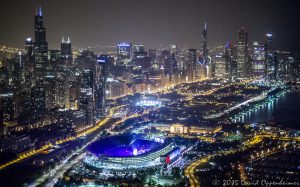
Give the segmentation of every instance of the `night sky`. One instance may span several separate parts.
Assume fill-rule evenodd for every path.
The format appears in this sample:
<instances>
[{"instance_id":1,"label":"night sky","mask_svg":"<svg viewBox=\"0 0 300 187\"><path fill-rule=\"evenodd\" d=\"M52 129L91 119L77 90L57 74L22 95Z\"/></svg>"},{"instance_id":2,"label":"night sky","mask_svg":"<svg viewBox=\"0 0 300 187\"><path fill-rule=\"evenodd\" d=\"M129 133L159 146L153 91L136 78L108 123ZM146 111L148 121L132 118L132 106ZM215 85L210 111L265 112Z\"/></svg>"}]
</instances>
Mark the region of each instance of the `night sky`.
<instances>
[{"instance_id":1,"label":"night sky","mask_svg":"<svg viewBox=\"0 0 300 187\"><path fill-rule=\"evenodd\" d=\"M54 0L0 0L0 45L6 45L23 48L25 37L34 37L33 24L33 17L37 6L42 5L44 18L44 23L47 29L47 38L50 48L55 48L59 47L62 36L70 36L74 47L79 47L113 45L120 41L130 41L133 43L142 43L148 48L161 45L176 44L180 47L189 47L200 48L201 31L206 20L208 28L208 44L210 48L219 44L223 44L228 40L234 41L236 37L236 30L243 26L249 31L249 41L258 40L263 41L264 34L268 32L273 33L274 39L279 49L285 49L295 51L300 49L300 1L294 0L173 0Z\"/></svg>"}]
</instances>

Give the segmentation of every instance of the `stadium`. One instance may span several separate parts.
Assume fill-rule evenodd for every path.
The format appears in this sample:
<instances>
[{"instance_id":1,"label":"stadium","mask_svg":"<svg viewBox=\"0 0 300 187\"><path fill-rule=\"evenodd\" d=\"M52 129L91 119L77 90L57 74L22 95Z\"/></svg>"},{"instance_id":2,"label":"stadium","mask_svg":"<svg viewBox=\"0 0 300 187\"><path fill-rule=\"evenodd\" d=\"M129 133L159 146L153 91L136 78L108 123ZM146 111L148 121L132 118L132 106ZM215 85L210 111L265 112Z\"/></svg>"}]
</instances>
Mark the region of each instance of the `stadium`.
<instances>
[{"instance_id":1,"label":"stadium","mask_svg":"<svg viewBox=\"0 0 300 187\"><path fill-rule=\"evenodd\" d=\"M112 136L98 140L94 142L87 147L87 155L84 159L85 163L90 166L101 169L111 169L115 170L134 169L149 167L157 166L165 163L165 159L167 155L172 153L176 148L171 143L167 143L144 139L138 135L122 135Z\"/></svg>"}]
</instances>

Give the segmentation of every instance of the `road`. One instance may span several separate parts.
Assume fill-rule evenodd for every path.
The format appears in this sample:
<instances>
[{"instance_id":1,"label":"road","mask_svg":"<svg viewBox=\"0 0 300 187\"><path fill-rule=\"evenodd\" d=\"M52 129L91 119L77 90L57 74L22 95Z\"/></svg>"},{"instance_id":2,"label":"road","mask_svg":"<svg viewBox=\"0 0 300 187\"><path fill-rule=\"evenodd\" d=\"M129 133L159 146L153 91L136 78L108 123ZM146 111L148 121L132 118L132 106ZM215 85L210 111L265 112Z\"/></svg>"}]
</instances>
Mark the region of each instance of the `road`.
<instances>
[{"instance_id":1,"label":"road","mask_svg":"<svg viewBox=\"0 0 300 187\"><path fill-rule=\"evenodd\" d=\"M230 154L235 153L242 150L245 150L251 147L256 144L260 143L264 137L265 138L274 139L284 141L299 141L300 137L283 137L277 136L277 137L270 135L256 135L248 141L238 148L233 149L225 151L221 150L216 153L208 155L201 157L196 160L192 162L186 167L184 171L184 175L189 179L189 183L191 187L200 187L200 183L196 176L195 175L196 169L202 164L206 163L212 158L216 156L218 156ZM278 153L277 151L273 151L268 153L264 155L264 157L273 155L274 154ZM243 177L247 177L245 176L243 175Z\"/></svg>"},{"instance_id":2,"label":"road","mask_svg":"<svg viewBox=\"0 0 300 187\"><path fill-rule=\"evenodd\" d=\"M40 177L31 184L29 186L33 187L45 183L48 179L48 181L45 186L49 187L54 185L58 180L58 179L62 177L65 172L77 163L84 157L86 153L85 150L88 145L96 140L101 136L99 134L86 143L80 148L73 153L64 160L62 161L53 169ZM139 114L133 114L117 121L110 125L110 128L113 128L127 120L130 119L139 117L149 113L150 110L145 110L143 113ZM107 123L107 119L106 121L102 121L97 124L94 128L96 129L94 130L98 129ZM86 132L90 133L94 131L93 128L86 131ZM77 138L86 134L86 133L82 132ZM111 112L110 116L114 115ZM151 109L155 111L156 108Z\"/></svg>"},{"instance_id":3,"label":"road","mask_svg":"<svg viewBox=\"0 0 300 187\"><path fill-rule=\"evenodd\" d=\"M70 155L65 159L58 163L56 167L50 171L46 173L40 177L31 184L28 186L37 186L44 183L44 182L50 178L51 178L47 184L45 185L48 186L52 186L57 182L58 178L62 177L65 172L80 160L84 157L85 151L84 151L87 146L92 142L96 140L101 136L99 134L96 136L91 140L86 143L80 148L78 149ZM93 127L94 131L98 129L104 125L108 122L108 118L105 118L104 120L97 123L95 127ZM93 132L89 129L84 133L80 134L77 138L86 134ZM59 142L63 144L64 141Z\"/></svg>"},{"instance_id":4,"label":"road","mask_svg":"<svg viewBox=\"0 0 300 187\"><path fill-rule=\"evenodd\" d=\"M186 168L184 172L184 175L188 177L190 186L193 187L200 187L200 184L198 180L195 175L195 171L200 165L208 162L208 160L214 155L207 155L209 156L202 157L199 159L193 162L189 165Z\"/></svg>"},{"instance_id":5,"label":"road","mask_svg":"<svg viewBox=\"0 0 300 187\"><path fill-rule=\"evenodd\" d=\"M107 123L112 116L113 115L113 111L120 107L115 107L110 109L109 114L108 116L100 120L93 126L91 126L91 128L86 129L75 136L70 136L66 138L55 142L55 145L59 145L67 142L72 141L76 139L86 135L94 132ZM24 160L40 153L52 147L54 145L50 143L46 145L45 145L39 149L33 150L27 153L22 154L20 155L15 159L4 164L0 165L0 170L4 169L18 162L20 162Z\"/></svg>"},{"instance_id":6,"label":"road","mask_svg":"<svg viewBox=\"0 0 300 187\"><path fill-rule=\"evenodd\" d=\"M20 155L15 159L1 165L0 166L0 170L4 169L10 166L23 161L36 155L39 155L40 153L49 149L56 145L65 144L63 143L70 142L76 140L81 137L88 135L94 132L103 126L106 125L111 118L115 109L122 107L123 106L118 106L109 110L109 115L103 119L99 121L94 125L91 125L90 128L84 129L83 131L79 132L78 132L76 136L71 136L62 140L56 141L56 142L52 144L48 144L44 146L39 149L33 150L27 153ZM141 114L133 114L129 116L122 120L120 120L114 123L111 127L114 127L129 119L139 117L145 114L149 113L150 112L146 110ZM166 87L153 91L156 93L160 92L164 92L166 90L171 89L171 87ZM59 170L59 167L55 169ZM54 172L55 174L54 170L52 173ZM174 86L176 85L171 85Z\"/></svg>"}]
</instances>

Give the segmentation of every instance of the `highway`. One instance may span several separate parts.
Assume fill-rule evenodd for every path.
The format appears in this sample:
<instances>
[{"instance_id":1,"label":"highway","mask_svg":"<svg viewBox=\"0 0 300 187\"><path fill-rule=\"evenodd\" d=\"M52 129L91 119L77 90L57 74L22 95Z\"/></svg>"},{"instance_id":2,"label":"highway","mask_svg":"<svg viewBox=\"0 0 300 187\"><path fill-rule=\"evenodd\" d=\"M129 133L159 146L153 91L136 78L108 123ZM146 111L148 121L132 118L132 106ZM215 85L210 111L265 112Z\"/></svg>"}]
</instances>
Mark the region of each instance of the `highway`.
<instances>
[{"instance_id":1,"label":"highway","mask_svg":"<svg viewBox=\"0 0 300 187\"><path fill-rule=\"evenodd\" d=\"M55 145L59 145L67 142L72 141L76 139L91 133L95 131L104 125L107 124L108 120L110 119L112 115L112 111L115 109L113 107L111 110L110 108L110 113L107 118L106 116L104 119L100 120L95 124L97 125L92 126L92 128L85 129L85 130L79 133L75 136L70 136L66 138L55 142ZM39 149L30 151L30 152L19 155L17 158L2 165L0 165L0 170L4 169L18 162L20 162L24 160L40 153L54 146L54 145L50 143L46 145L45 145Z\"/></svg>"},{"instance_id":2,"label":"highway","mask_svg":"<svg viewBox=\"0 0 300 187\"><path fill-rule=\"evenodd\" d=\"M49 187L54 185L58 180L58 179L62 177L64 173L74 165L80 161L85 155L86 154L85 150L88 145L96 140L100 137L100 134L96 135L93 139L89 141L84 145L69 156L64 160L59 163L58 163L56 167L50 171L46 173L37 179L32 183L33 184L28 185L32 187L40 185L44 183L48 180L48 182L44 185L48 187ZM143 113L139 114L133 114L117 121L110 125L110 128L113 128L127 120L139 117L149 113L150 110L145 110ZM76 138L78 138L87 134L93 132L101 127L106 124L109 118L105 118L104 120L99 122L96 126L83 132L79 134L78 134ZM65 141L59 141L61 142L56 142L58 143L62 143ZM114 115L111 111L110 116ZM151 109L154 110L158 108L156 108Z\"/></svg>"},{"instance_id":3,"label":"highway","mask_svg":"<svg viewBox=\"0 0 300 187\"><path fill-rule=\"evenodd\" d=\"M50 143L38 149L32 150L30 152L26 152L22 154L20 154L17 158L10 161L1 165L0 166L0 170L4 169L10 166L23 161L34 156L39 154L57 145L63 144L67 142L73 141L77 139L92 133L94 132L108 123L112 116L114 112L114 110L118 109L123 106L122 104L122 106L118 106L110 109L109 111L109 115L106 117L100 120L94 125L90 125L89 128L84 129L79 132L76 133L78 134L74 136L70 136L64 139L56 141L55 143L51 144ZM142 114L134 114L127 116L123 119L117 121L110 126L111 127L113 128L118 125L129 119L136 118L149 113L149 110L145 110ZM152 91L152 93L164 92L165 91L171 89L174 85L162 88ZM56 172L57 171L61 169L59 167L54 170L50 172L52 176L54 171L55 174ZM36 183L42 183L43 179L43 177L38 179L40 180ZM81 152L78 149L77 153ZM43 176L47 179L48 177ZM200 80L198 81L202 81L204 80Z\"/></svg>"},{"instance_id":4,"label":"highway","mask_svg":"<svg viewBox=\"0 0 300 187\"><path fill-rule=\"evenodd\" d=\"M53 146L62 144L71 141L73 141L79 138L90 134L98 130L105 125L108 124L113 115L115 109L122 107L123 106L118 106L110 109L108 116L102 119L95 124L90 126L90 128L85 129L77 133L77 135L68 137L62 140L57 141L53 144L48 144L36 150L33 150L27 153L21 155L17 158L11 161L0 166L0 170L5 168L18 162L20 162L35 155L39 154L43 151L47 150ZM58 178L62 176L65 171L71 167L80 160L83 156L85 147L93 141L98 138L98 134L90 141L70 155L56 167L36 180L32 185L43 184L46 180L51 179L48 185L55 184ZM214 156L217 156L215 155L208 155L205 157L200 158L189 165L185 170L185 175L189 177L191 184L197 185L201 186L194 176L194 172L199 165L206 162ZM143 113L139 114L134 113L124 118L117 121L110 125L111 130L118 125L122 124L125 121L129 119L140 117L147 114L151 111L157 108L153 108L148 110L144 110ZM246 145L253 145L261 141L263 137L261 135L257 135L252 141L246 143ZM156 92L163 92L169 89L169 87L160 89L154 91ZM210 94L214 93L217 89L213 89L208 91L207 93L200 93L203 94ZM286 137L280 137L284 140L291 140L290 138ZM300 141L299 136L296 140ZM191 95L193 97L197 95ZM272 138L270 135L268 138ZM225 152L219 152L223 154Z\"/></svg>"},{"instance_id":5,"label":"highway","mask_svg":"<svg viewBox=\"0 0 300 187\"><path fill-rule=\"evenodd\" d=\"M207 155L196 160L192 162L186 167L184 171L184 175L189 179L189 183L191 187L200 187L200 183L195 175L196 169L202 164L206 163L210 161L210 159L214 158L216 156L226 155L235 153L236 152L242 150L237 148L236 149L226 150L227 151L222 150L218 151L215 153Z\"/></svg>"},{"instance_id":6,"label":"highway","mask_svg":"<svg viewBox=\"0 0 300 187\"><path fill-rule=\"evenodd\" d=\"M195 175L195 172L196 170L201 164L206 163L207 163L210 158L214 156L212 155L207 155L209 156L202 157L197 160L193 162L185 168L184 173L185 176L188 177L190 186L193 187L200 187L200 184Z\"/></svg>"},{"instance_id":7,"label":"highway","mask_svg":"<svg viewBox=\"0 0 300 187\"><path fill-rule=\"evenodd\" d=\"M224 111L217 113L206 116L204 116L204 119L212 119L221 117L237 109L242 106L244 106L252 102L254 102L262 100L266 98L267 94L265 93L264 93L260 95L249 99L243 102L237 104L229 108L224 110Z\"/></svg>"},{"instance_id":8,"label":"highway","mask_svg":"<svg viewBox=\"0 0 300 187\"><path fill-rule=\"evenodd\" d=\"M30 152L23 154L22 154L15 159L4 164L0 166L0 170L1 170L7 167L23 160L37 154L41 153L41 152L46 150L51 147L52 147L52 144L48 144L46 145L45 145L39 149L30 151Z\"/></svg>"},{"instance_id":9,"label":"highway","mask_svg":"<svg viewBox=\"0 0 300 187\"><path fill-rule=\"evenodd\" d=\"M252 138L244 143L241 147L225 151L221 150L216 153L208 155L201 157L196 160L192 162L186 167L184 171L184 175L189 179L189 183L191 187L200 187L200 183L196 176L195 175L196 169L202 164L206 163L212 158L216 156L218 156L230 154L235 153L241 150L245 150L251 147L256 144L260 143L263 139L264 138L274 139L284 141L295 141L299 142L300 141L300 137L277 137L270 135L257 135ZM267 153L263 155L264 157L269 156L270 156L279 152L280 151L273 151ZM242 177L246 179L245 173L242 172ZM260 160L263 157L259 157ZM240 168L241 170L244 168Z\"/></svg>"}]
</instances>

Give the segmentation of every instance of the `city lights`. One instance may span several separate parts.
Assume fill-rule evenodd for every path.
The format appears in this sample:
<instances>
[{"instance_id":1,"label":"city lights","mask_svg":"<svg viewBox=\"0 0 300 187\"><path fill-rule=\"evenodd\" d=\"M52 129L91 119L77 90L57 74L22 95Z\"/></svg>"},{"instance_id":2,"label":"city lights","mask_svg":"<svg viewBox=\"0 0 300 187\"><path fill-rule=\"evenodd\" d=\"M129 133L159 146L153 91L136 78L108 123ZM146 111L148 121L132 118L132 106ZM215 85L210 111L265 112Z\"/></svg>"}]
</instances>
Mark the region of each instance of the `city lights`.
<instances>
[{"instance_id":1,"label":"city lights","mask_svg":"<svg viewBox=\"0 0 300 187\"><path fill-rule=\"evenodd\" d=\"M43 7L27 0L21 3L6 1L1 2L0 67L0 186L7 187L27 186L31 187L42 186L50 187L71 186L181 186L192 187L227 186L299 186L300 140L300 49L297 22L300 18L298 2L280 0L272 2L255 0L246 3L238 0L213 2L207 0L185 1L175 0L153 1L139 0L83 1L69 2L53 0L42 2Z\"/></svg>"}]
</instances>

